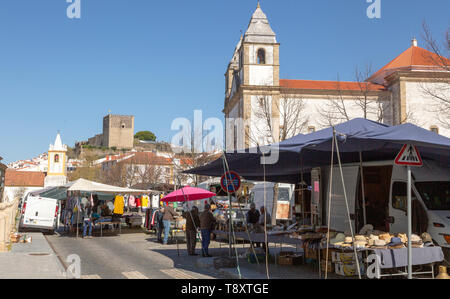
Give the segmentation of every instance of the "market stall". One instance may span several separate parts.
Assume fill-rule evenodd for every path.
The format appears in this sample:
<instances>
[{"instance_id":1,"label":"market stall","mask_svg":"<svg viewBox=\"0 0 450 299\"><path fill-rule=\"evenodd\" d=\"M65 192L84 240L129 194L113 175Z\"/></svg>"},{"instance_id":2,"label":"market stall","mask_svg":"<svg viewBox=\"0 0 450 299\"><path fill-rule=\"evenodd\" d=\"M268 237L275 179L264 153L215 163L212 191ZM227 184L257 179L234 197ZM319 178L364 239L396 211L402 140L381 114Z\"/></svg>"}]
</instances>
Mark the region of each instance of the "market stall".
<instances>
[{"instance_id":1,"label":"market stall","mask_svg":"<svg viewBox=\"0 0 450 299\"><path fill-rule=\"evenodd\" d=\"M328 254L336 249L331 247L326 240L330 240L329 231L331 234L330 219L335 225L337 221L343 229L349 230L345 236L354 239L358 230L353 226L354 221L359 221L364 225L368 224L366 216L367 209L372 210L365 202L367 191L364 190L365 182L361 183L361 189L347 193L345 181L351 180L356 181L359 175L362 181L366 176L363 172L363 164L378 161L392 161L403 147L407 144L416 148L427 161L431 161L440 165L450 165L450 139L433 133L411 124L405 124L393 127L363 119L355 119L345 123L306 135L299 135L277 144L244 150L246 152L224 153L223 157L205 166L190 170L185 172L201 175L221 176L228 171L233 171L238 173L246 179L275 182L308 184L311 194L311 215L309 220L313 233L318 233L317 228L323 225L327 225L325 242L308 242L310 251L305 251L305 256L312 256L326 248L324 268L328 268L332 260ZM353 206L358 194L362 194L360 201L362 214L361 219L352 219L349 205ZM360 173L350 178L345 176L341 166L346 163L355 163L354 169L360 169ZM345 211L340 218L329 218L336 208L332 203L339 196L339 209ZM360 249L350 245L345 249L352 251L354 257L358 256ZM360 260L355 258L355 270L361 278ZM328 185L322 185L322 177L328 177ZM406 203L405 196L399 195L399 202ZM382 223L374 223L383 234L381 228ZM324 167L321 173L314 170L318 167ZM334 192L333 185L340 188L339 192ZM418 255L420 251L414 250L412 255ZM356 197L349 199L349 193ZM332 174L334 167L337 173ZM225 163L228 169L223 169ZM408 189L405 184L405 194Z\"/></svg>"},{"instance_id":2,"label":"market stall","mask_svg":"<svg viewBox=\"0 0 450 299\"><path fill-rule=\"evenodd\" d=\"M70 183L60 189L65 190L66 194L63 216L64 223L66 227L70 231L76 230L76 235L78 238L79 230L79 226L83 221L80 211L82 201L89 201L94 210L93 215L93 226L100 226L100 235L103 236L103 230L104 226L110 226L117 229L121 233L122 220L131 227L138 224L141 226L143 222L142 217L138 212L146 210L149 204L148 195L152 193L152 190L142 190L118 187L82 179L78 180ZM126 212L133 213L127 215Z\"/></svg>"}]
</instances>

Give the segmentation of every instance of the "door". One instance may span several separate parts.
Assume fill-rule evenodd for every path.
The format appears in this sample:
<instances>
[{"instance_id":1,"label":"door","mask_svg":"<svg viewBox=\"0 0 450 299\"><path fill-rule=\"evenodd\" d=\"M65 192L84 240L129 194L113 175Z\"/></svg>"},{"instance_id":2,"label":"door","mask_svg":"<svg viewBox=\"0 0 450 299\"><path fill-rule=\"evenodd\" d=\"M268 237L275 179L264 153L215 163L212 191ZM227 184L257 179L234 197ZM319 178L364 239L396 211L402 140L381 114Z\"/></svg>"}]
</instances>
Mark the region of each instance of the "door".
<instances>
[{"instance_id":1,"label":"door","mask_svg":"<svg viewBox=\"0 0 450 299\"><path fill-rule=\"evenodd\" d=\"M387 209L389 202L391 176L392 172L392 166L388 165L389 166L377 166L363 167L363 180L361 180L361 173L359 174L358 181L358 192L356 198L357 200L355 206L356 218L356 230L359 231L366 223L364 223L364 212L365 212L367 224L373 225L376 230L386 231L389 230L386 221L388 214L388 209ZM364 202L362 196L362 191L364 190ZM362 189L362 182L364 182L364 189Z\"/></svg>"},{"instance_id":2,"label":"door","mask_svg":"<svg viewBox=\"0 0 450 299\"><path fill-rule=\"evenodd\" d=\"M26 209L24 217L24 225L28 227L53 228L54 224L57 201L56 199L52 199L40 197L35 197L29 196L27 202Z\"/></svg>"}]
</instances>

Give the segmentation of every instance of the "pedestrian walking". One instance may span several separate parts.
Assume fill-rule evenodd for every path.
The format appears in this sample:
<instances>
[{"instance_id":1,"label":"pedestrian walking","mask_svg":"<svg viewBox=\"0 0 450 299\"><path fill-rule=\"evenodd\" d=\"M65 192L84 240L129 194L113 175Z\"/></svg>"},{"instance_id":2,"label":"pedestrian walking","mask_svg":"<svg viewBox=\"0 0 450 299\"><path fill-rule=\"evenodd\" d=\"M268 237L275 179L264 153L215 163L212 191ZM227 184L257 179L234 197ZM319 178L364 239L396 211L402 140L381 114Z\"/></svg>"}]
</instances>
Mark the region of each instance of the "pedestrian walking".
<instances>
[{"instance_id":1,"label":"pedestrian walking","mask_svg":"<svg viewBox=\"0 0 450 299\"><path fill-rule=\"evenodd\" d=\"M93 208L90 201L82 199L81 211L83 216L83 238L86 238L91 239L92 237L92 210ZM88 235L87 234L87 228L89 228Z\"/></svg>"},{"instance_id":2,"label":"pedestrian walking","mask_svg":"<svg viewBox=\"0 0 450 299\"><path fill-rule=\"evenodd\" d=\"M200 219L200 225L202 240L202 256L205 257L211 257L211 255L209 255L209 249L211 233L212 230L216 221L210 209L211 209L210 205L206 204L204 208L205 210L201 213L199 217Z\"/></svg>"},{"instance_id":3,"label":"pedestrian walking","mask_svg":"<svg viewBox=\"0 0 450 299\"><path fill-rule=\"evenodd\" d=\"M164 208L163 218L164 232L164 236L163 243L165 246L168 242L169 234L170 233L171 221L175 221L175 217L179 217L179 216L173 209L173 208L168 205L167 204Z\"/></svg>"},{"instance_id":4,"label":"pedestrian walking","mask_svg":"<svg viewBox=\"0 0 450 299\"><path fill-rule=\"evenodd\" d=\"M183 217L186 219L186 234L187 250L189 255L192 256L196 256L199 255L195 253L195 250L197 238L197 230L200 226L200 222L198 208L194 205L189 213L189 211L183 213Z\"/></svg>"}]
</instances>

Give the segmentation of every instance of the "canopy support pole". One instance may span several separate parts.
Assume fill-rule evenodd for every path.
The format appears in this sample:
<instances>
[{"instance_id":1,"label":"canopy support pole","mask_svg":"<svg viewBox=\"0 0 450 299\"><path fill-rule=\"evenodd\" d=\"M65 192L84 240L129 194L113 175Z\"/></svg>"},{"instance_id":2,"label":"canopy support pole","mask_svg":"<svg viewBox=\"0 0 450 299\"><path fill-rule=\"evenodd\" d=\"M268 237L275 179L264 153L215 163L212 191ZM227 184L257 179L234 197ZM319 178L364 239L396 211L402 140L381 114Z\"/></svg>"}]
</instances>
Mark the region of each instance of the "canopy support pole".
<instances>
[{"instance_id":1,"label":"canopy support pole","mask_svg":"<svg viewBox=\"0 0 450 299\"><path fill-rule=\"evenodd\" d=\"M229 192L227 188L228 199L229 197L229 255L231 259L232 244L231 246L231 236L233 233L233 240L236 241L236 239L233 228L232 213L232 200L230 192ZM240 271L239 258L237 248L235 245L235 251L237 267L239 277L241 280L242 276ZM223 151L222 163L224 168L225 176L226 174L226 170L229 169L227 159L226 161L225 151ZM233 190L236 195L236 190L235 190L233 185ZM231 176L229 178L231 181ZM239 207L239 203L238 201L238 205Z\"/></svg>"},{"instance_id":2,"label":"canopy support pole","mask_svg":"<svg viewBox=\"0 0 450 299\"><path fill-rule=\"evenodd\" d=\"M412 226L412 210L411 195L412 197L411 190L412 185L411 176L411 168L408 164L407 169L407 176L408 180L407 185L407 207L408 229L408 279L412 279L412 248L411 244Z\"/></svg>"},{"instance_id":3,"label":"canopy support pole","mask_svg":"<svg viewBox=\"0 0 450 299\"><path fill-rule=\"evenodd\" d=\"M265 160L265 156L263 153L263 165L264 185L264 206L265 210L264 215L264 224L265 244L265 253L266 267L266 271L267 279L270 279L269 269L268 262L269 262L268 257L268 251L269 243L268 245L267 225L267 213L266 206L267 208L266 201L267 201L266 196L266 175ZM272 215L272 217L275 217L275 222L276 220L276 215Z\"/></svg>"},{"instance_id":4,"label":"canopy support pole","mask_svg":"<svg viewBox=\"0 0 450 299\"><path fill-rule=\"evenodd\" d=\"M342 166L339 149L336 133L334 126L333 129L333 137L335 144L336 147L339 166L341 177L342 184L343 188L344 197L346 205L347 212L349 224L353 242L355 240L355 236L353 230L348 203L348 201L345 184L343 173ZM357 253L356 248L354 245L353 248L355 256L356 264L358 272L359 279L361 279L361 274L358 256Z\"/></svg>"},{"instance_id":5,"label":"canopy support pole","mask_svg":"<svg viewBox=\"0 0 450 299\"><path fill-rule=\"evenodd\" d=\"M360 150L359 154L360 162L361 184L362 192L362 197L363 215L363 221L364 225L367 225L366 210L365 191L364 181L363 164L362 157L362 153Z\"/></svg>"},{"instance_id":6,"label":"canopy support pole","mask_svg":"<svg viewBox=\"0 0 450 299\"><path fill-rule=\"evenodd\" d=\"M329 184L330 184L329 192L328 205L328 218L327 225L328 223L327 234L327 243L326 254L325 275L325 279L328 279L328 264L329 248L330 236L331 216L331 207L332 195L331 197L332 191L333 174L334 160L334 140L332 143L331 159L330 170ZM333 130L333 141L335 132Z\"/></svg>"}]
</instances>

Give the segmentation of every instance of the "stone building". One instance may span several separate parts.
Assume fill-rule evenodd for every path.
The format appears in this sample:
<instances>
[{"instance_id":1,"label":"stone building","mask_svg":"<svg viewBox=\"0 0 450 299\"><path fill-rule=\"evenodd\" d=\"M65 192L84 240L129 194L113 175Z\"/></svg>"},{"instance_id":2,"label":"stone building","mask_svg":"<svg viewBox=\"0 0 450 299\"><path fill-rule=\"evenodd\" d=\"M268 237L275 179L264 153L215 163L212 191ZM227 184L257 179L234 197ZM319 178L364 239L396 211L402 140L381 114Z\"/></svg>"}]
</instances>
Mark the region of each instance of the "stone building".
<instances>
[{"instance_id":1,"label":"stone building","mask_svg":"<svg viewBox=\"0 0 450 299\"><path fill-rule=\"evenodd\" d=\"M441 88L443 84L450 84L450 72L438 62L444 62L449 66L449 60L419 47L415 38L409 48L381 69L370 76L353 82L300 80L288 80L280 78L280 44L259 4L251 19L247 30L238 43L225 74L226 82L224 113L227 120L226 129L227 149L248 147L275 142L302 133L312 132L353 118L362 117L392 125L410 122L443 135L450 136L450 127L445 126L440 120L447 115L439 116L436 99L424 90ZM297 131L291 131L290 136L286 136L287 127L292 127L292 122L296 122ZM295 116L286 117L293 111Z\"/></svg>"},{"instance_id":2,"label":"stone building","mask_svg":"<svg viewBox=\"0 0 450 299\"><path fill-rule=\"evenodd\" d=\"M91 138L89 138L87 143L85 142L77 143L77 146L88 145L98 147L102 147L122 149L129 149L133 148L134 142L134 116L116 115L109 114L103 118L103 132Z\"/></svg>"}]
</instances>

